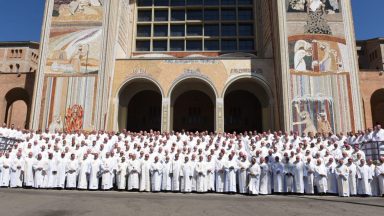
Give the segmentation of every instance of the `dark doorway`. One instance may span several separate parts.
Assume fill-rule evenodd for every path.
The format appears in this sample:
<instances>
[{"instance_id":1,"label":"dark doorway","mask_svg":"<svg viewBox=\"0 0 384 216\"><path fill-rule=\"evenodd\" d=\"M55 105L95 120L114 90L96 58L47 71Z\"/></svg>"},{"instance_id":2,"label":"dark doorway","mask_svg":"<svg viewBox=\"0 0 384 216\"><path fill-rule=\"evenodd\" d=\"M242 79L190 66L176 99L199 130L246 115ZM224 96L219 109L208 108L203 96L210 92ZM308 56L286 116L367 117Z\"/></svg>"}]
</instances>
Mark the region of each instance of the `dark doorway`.
<instances>
[{"instance_id":1,"label":"dark doorway","mask_svg":"<svg viewBox=\"0 0 384 216\"><path fill-rule=\"evenodd\" d=\"M161 130L161 109L162 99L161 94L155 91L149 90L145 90L140 92L133 96L128 105L127 124L126 129L133 132L146 131L152 130L159 131Z\"/></svg>"},{"instance_id":2,"label":"dark doorway","mask_svg":"<svg viewBox=\"0 0 384 216\"><path fill-rule=\"evenodd\" d=\"M376 91L375 91L372 96L371 99L372 119L373 125L374 126L378 124L384 125L384 89L380 89Z\"/></svg>"},{"instance_id":3,"label":"dark doorway","mask_svg":"<svg viewBox=\"0 0 384 216\"><path fill-rule=\"evenodd\" d=\"M262 118L262 107L260 102L258 98L253 94L247 91L243 90L238 90L230 92L226 95L224 99L225 118L225 132L234 132L255 131L253 130L262 131L262 125L263 127Z\"/></svg>"},{"instance_id":4,"label":"dark doorway","mask_svg":"<svg viewBox=\"0 0 384 216\"><path fill-rule=\"evenodd\" d=\"M173 130L178 131L184 130L193 132L198 131L207 131L211 132L214 131L214 105L210 97L204 93L196 90L192 90L184 93L178 96L174 104L173 117Z\"/></svg>"}]
</instances>

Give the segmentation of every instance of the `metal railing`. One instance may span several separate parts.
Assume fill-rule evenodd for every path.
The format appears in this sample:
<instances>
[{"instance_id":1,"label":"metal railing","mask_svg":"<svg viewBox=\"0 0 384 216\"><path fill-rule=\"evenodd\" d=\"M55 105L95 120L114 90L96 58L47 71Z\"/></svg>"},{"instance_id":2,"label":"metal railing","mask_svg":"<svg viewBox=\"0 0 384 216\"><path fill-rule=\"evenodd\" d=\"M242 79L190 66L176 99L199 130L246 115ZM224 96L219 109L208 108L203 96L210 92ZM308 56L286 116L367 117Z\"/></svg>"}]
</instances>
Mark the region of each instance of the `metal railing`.
<instances>
[{"instance_id":1,"label":"metal railing","mask_svg":"<svg viewBox=\"0 0 384 216\"><path fill-rule=\"evenodd\" d=\"M0 152L8 152L14 145L20 141L20 140L15 139L11 138L3 137L0 136Z\"/></svg>"},{"instance_id":2,"label":"metal railing","mask_svg":"<svg viewBox=\"0 0 384 216\"><path fill-rule=\"evenodd\" d=\"M360 149L365 152L366 158L368 159L377 160L382 156L384 156L384 141L379 141L381 142L367 142L360 144Z\"/></svg>"}]
</instances>

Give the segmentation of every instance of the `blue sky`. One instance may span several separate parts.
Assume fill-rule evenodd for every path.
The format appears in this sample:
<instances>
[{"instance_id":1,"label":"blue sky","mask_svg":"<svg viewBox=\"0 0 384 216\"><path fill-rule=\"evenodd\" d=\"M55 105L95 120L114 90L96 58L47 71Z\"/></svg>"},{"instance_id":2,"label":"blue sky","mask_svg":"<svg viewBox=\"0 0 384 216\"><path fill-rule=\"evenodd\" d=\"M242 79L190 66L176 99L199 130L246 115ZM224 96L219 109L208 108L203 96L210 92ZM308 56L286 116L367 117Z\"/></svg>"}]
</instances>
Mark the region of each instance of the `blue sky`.
<instances>
[{"instance_id":1,"label":"blue sky","mask_svg":"<svg viewBox=\"0 0 384 216\"><path fill-rule=\"evenodd\" d=\"M13 41L28 40L39 41L44 9L45 0L0 0L1 4L0 11L0 26L2 30L0 33L0 41ZM353 12L355 19L355 27L357 39L365 39L377 37L384 37L384 0L352 0L353 6Z\"/></svg>"}]
</instances>

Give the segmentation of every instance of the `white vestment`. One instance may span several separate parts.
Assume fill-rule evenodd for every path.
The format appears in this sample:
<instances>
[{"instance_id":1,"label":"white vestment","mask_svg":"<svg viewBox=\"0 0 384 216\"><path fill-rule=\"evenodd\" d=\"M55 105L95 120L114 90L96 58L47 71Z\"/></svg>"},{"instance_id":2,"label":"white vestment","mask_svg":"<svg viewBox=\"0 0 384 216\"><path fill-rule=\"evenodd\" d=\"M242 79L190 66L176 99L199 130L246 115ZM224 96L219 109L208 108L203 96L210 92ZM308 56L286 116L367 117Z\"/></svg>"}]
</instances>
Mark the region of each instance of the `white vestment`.
<instances>
[{"instance_id":1,"label":"white vestment","mask_svg":"<svg viewBox=\"0 0 384 216\"><path fill-rule=\"evenodd\" d=\"M302 194L304 193L305 186L304 185L304 168L305 164L304 163L300 161L301 162L294 162L293 164L292 171L294 179L294 189L295 193Z\"/></svg>"},{"instance_id":2,"label":"white vestment","mask_svg":"<svg viewBox=\"0 0 384 216\"><path fill-rule=\"evenodd\" d=\"M338 194L342 197L346 197L350 196L349 189L349 169L345 164L336 166L335 170L335 174L337 178Z\"/></svg>"},{"instance_id":3,"label":"white vestment","mask_svg":"<svg viewBox=\"0 0 384 216\"><path fill-rule=\"evenodd\" d=\"M128 166L127 162L119 162L117 166L117 188L120 190L125 190L126 188L127 176L128 170Z\"/></svg>"},{"instance_id":4,"label":"white vestment","mask_svg":"<svg viewBox=\"0 0 384 216\"><path fill-rule=\"evenodd\" d=\"M9 187L10 182L11 164L11 159L9 158L4 158L3 161L1 168L0 166L1 171L1 175L0 184L1 187Z\"/></svg>"},{"instance_id":5,"label":"white vestment","mask_svg":"<svg viewBox=\"0 0 384 216\"><path fill-rule=\"evenodd\" d=\"M205 162L203 161L199 162L197 162L195 166L196 180L196 191L201 193L202 192L206 192L206 176L207 172Z\"/></svg>"},{"instance_id":6,"label":"white vestment","mask_svg":"<svg viewBox=\"0 0 384 216\"><path fill-rule=\"evenodd\" d=\"M215 180L216 188L216 192L221 193L225 192L224 191L225 175L224 165L223 160L219 160L218 158L215 163L215 171L216 175Z\"/></svg>"},{"instance_id":7,"label":"white vestment","mask_svg":"<svg viewBox=\"0 0 384 216\"><path fill-rule=\"evenodd\" d=\"M99 180L101 172L101 161L98 159L92 159L90 163L90 168L89 173L90 171L89 178L89 189L91 190L95 190L99 189Z\"/></svg>"},{"instance_id":8,"label":"white vestment","mask_svg":"<svg viewBox=\"0 0 384 216\"><path fill-rule=\"evenodd\" d=\"M232 159L233 160L229 160L224 163L225 175L225 181L224 188L224 192L229 193L235 193L237 192L236 183L237 185L237 180L236 173L238 168L237 165L236 161Z\"/></svg>"},{"instance_id":9,"label":"white vestment","mask_svg":"<svg viewBox=\"0 0 384 216\"><path fill-rule=\"evenodd\" d=\"M58 176L57 171L57 163L56 159L52 159L47 161L48 165L48 171L47 169L48 174L47 175L48 179L46 187L49 188L55 188L56 186L57 178Z\"/></svg>"},{"instance_id":10,"label":"white vestment","mask_svg":"<svg viewBox=\"0 0 384 216\"><path fill-rule=\"evenodd\" d=\"M48 162L43 159L39 160L37 160L33 167L34 169L35 176L34 183L34 187L37 188L44 188L46 187L46 183L48 179L47 170L48 172Z\"/></svg>"},{"instance_id":11,"label":"white vestment","mask_svg":"<svg viewBox=\"0 0 384 216\"><path fill-rule=\"evenodd\" d=\"M78 189L82 189L84 190L88 189L88 185L90 169L90 162L87 158L86 160L82 160L79 162L79 166L78 183L77 187Z\"/></svg>"},{"instance_id":12,"label":"white vestment","mask_svg":"<svg viewBox=\"0 0 384 216\"><path fill-rule=\"evenodd\" d=\"M29 187L33 187L34 185L34 170L33 166L35 163L35 158L27 158L25 159L24 168L24 186Z\"/></svg>"},{"instance_id":13,"label":"white vestment","mask_svg":"<svg viewBox=\"0 0 384 216\"><path fill-rule=\"evenodd\" d=\"M172 190L177 192L180 191L180 187L181 173L181 164L179 160L177 161L172 161L171 169L172 177Z\"/></svg>"},{"instance_id":14,"label":"white vestment","mask_svg":"<svg viewBox=\"0 0 384 216\"><path fill-rule=\"evenodd\" d=\"M209 191L215 191L215 163L212 161L207 161L206 164L207 175L206 176L206 186L207 186L206 190Z\"/></svg>"},{"instance_id":15,"label":"white vestment","mask_svg":"<svg viewBox=\"0 0 384 216\"><path fill-rule=\"evenodd\" d=\"M143 191L150 192L151 188L150 179L150 169L151 165L150 161L144 160L143 160L141 164L141 168L140 185L140 191Z\"/></svg>"},{"instance_id":16,"label":"white vestment","mask_svg":"<svg viewBox=\"0 0 384 216\"><path fill-rule=\"evenodd\" d=\"M358 184L357 182L358 187L358 191L357 191L359 195L372 195L371 189L371 185L370 184L373 178L371 177L373 176L372 171L370 167L366 165L361 165L357 167L357 176Z\"/></svg>"},{"instance_id":17,"label":"white vestment","mask_svg":"<svg viewBox=\"0 0 384 216\"><path fill-rule=\"evenodd\" d=\"M327 163L326 165L327 173L327 184L328 188L327 193L332 194L338 194L338 182L337 177L335 171L335 169L336 165L334 163L330 164Z\"/></svg>"},{"instance_id":18,"label":"white vestment","mask_svg":"<svg viewBox=\"0 0 384 216\"><path fill-rule=\"evenodd\" d=\"M150 165L150 167L152 191L157 192L161 191L161 187L162 175L163 165L159 162L155 162Z\"/></svg>"},{"instance_id":19,"label":"white vestment","mask_svg":"<svg viewBox=\"0 0 384 216\"><path fill-rule=\"evenodd\" d=\"M139 184L140 184L139 180L139 176L141 171L140 166L140 161L136 160L132 161L129 161L128 166L128 190L132 190L135 189L135 190L139 189Z\"/></svg>"},{"instance_id":20,"label":"white vestment","mask_svg":"<svg viewBox=\"0 0 384 216\"><path fill-rule=\"evenodd\" d=\"M24 166L25 168L24 161L22 158L15 158L12 162L11 166L10 183L10 187L13 188L18 187L22 187L23 180Z\"/></svg>"},{"instance_id":21,"label":"white vestment","mask_svg":"<svg viewBox=\"0 0 384 216\"><path fill-rule=\"evenodd\" d=\"M194 170L194 169L190 163L188 161L187 163L183 163L181 166L181 170L180 174L181 178L181 192L186 193L188 193L192 191L192 181Z\"/></svg>"},{"instance_id":22,"label":"white vestment","mask_svg":"<svg viewBox=\"0 0 384 216\"><path fill-rule=\"evenodd\" d=\"M273 183L274 193L280 193L284 192L284 164L280 162L275 162L272 167L273 177Z\"/></svg>"},{"instance_id":23,"label":"white vestment","mask_svg":"<svg viewBox=\"0 0 384 216\"><path fill-rule=\"evenodd\" d=\"M260 188L259 193L263 195L265 195L269 194L270 176L270 169L268 164L264 163L262 164L260 164Z\"/></svg>"},{"instance_id":24,"label":"white vestment","mask_svg":"<svg viewBox=\"0 0 384 216\"><path fill-rule=\"evenodd\" d=\"M61 158L57 159L57 166L58 176L56 180L57 180L55 185L56 185L55 187L63 189L65 187L66 173L66 166L68 162L69 161L65 158Z\"/></svg>"},{"instance_id":25,"label":"white vestment","mask_svg":"<svg viewBox=\"0 0 384 216\"><path fill-rule=\"evenodd\" d=\"M251 164L247 161L249 160L244 160L246 161L239 161L238 164L239 169L238 172L238 177L239 193L244 194L248 192L247 177L247 170L250 165Z\"/></svg>"},{"instance_id":26,"label":"white vestment","mask_svg":"<svg viewBox=\"0 0 384 216\"><path fill-rule=\"evenodd\" d=\"M70 189L76 188L77 178L78 171L79 165L77 160L71 160L67 162L66 169L66 177L67 175L66 182L66 188L72 188Z\"/></svg>"},{"instance_id":27,"label":"white vestment","mask_svg":"<svg viewBox=\"0 0 384 216\"><path fill-rule=\"evenodd\" d=\"M113 169L112 158L106 158L103 160L102 161L100 166L101 170L101 189L104 190L109 190L113 187L112 178Z\"/></svg>"},{"instance_id":28,"label":"white vestment","mask_svg":"<svg viewBox=\"0 0 384 216\"><path fill-rule=\"evenodd\" d=\"M375 173L378 179L379 189L379 195L382 196L384 195L384 163L380 164L382 165L377 165L375 171Z\"/></svg>"},{"instance_id":29,"label":"white vestment","mask_svg":"<svg viewBox=\"0 0 384 216\"><path fill-rule=\"evenodd\" d=\"M353 163L351 164L347 164L347 166L349 169L349 192L351 196L356 195L357 195L357 178L356 180L357 172L357 166Z\"/></svg>"},{"instance_id":30,"label":"white vestment","mask_svg":"<svg viewBox=\"0 0 384 216\"><path fill-rule=\"evenodd\" d=\"M322 164L320 165L316 165L314 169L315 173L314 174L314 178L315 186L317 187L318 193L327 193L328 189L327 175L327 171L326 167Z\"/></svg>"},{"instance_id":31,"label":"white vestment","mask_svg":"<svg viewBox=\"0 0 384 216\"><path fill-rule=\"evenodd\" d=\"M162 174L162 183L161 190L164 191L171 191L172 189L172 178L171 174L172 164L170 161L166 161L163 163Z\"/></svg>"},{"instance_id":32,"label":"white vestment","mask_svg":"<svg viewBox=\"0 0 384 216\"><path fill-rule=\"evenodd\" d=\"M260 166L256 163L249 167L249 182L248 184L249 194L253 195L257 195L259 194L260 184L260 177L261 171Z\"/></svg>"}]
</instances>

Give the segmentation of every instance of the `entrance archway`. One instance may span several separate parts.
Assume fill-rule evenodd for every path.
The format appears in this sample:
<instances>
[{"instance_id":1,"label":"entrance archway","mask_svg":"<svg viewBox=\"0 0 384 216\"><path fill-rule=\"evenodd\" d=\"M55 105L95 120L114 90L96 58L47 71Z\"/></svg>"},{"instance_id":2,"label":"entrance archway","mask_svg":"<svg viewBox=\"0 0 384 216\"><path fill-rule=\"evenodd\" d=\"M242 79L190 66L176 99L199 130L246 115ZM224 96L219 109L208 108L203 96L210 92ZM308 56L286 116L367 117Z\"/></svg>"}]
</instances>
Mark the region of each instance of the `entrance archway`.
<instances>
[{"instance_id":1,"label":"entrance archway","mask_svg":"<svg viewBox=\"0 0 384 216\"><path fill-rule=\"evenodd\" d=\"M186 130L191 132L200 131L206 131L213 132L215 129L215 110L216 94L212 87L206 82L199 79L191 78L179 82L171 91L171 128L176 131Z\"/></svg>"},{"instance_id":2,"label":"entrance archway","mask_svg":"<svg viewBox=\"0 0 384 216\"><path fill-rule=\"evenodd\" d=\"M272 107L270 106L271 102L271 97L263 85L255 78L240 78L228 84L224 92L224 130L227 132L233 132L256 131L260 132L265 130L272 129L273 125L273 121L271 117Z\"/></svg>"},{"instance_id":3,"label":"entrance archway","mask_svg":"<svg viewBox=\"0 0 384 216\"><path fill-rule=\"evenodd\" d=\"M384 109L384 89L379 89L372 94L371 101L372 117L372 121L374 125L375 125L379 124L384 125L384 117L383 113Z\"/></svg>"},{"instance_id":4,"label":"entrance archway","mask_svg":"<svg viewBox=\"0 0 384 216\"><path fill-rule=\"evenodd\" d=\"M158 86L153 82L149 80L145 79L136 79L127 83L121 90L119 96L119 100L118 123L120 131L124 129L134 132L155 130L156 131L161 131L161 118L162 96L162 92Z\"/></svg>"},{"instance_id":5,"label":"entrance archway","mask_svg":"<svg viewBox=\"0 0 384 216\"><path fill-rule=\"evenodd\" d=\"M5 96L6 102L6 111L5 116L6 124L9 126L13 125L20 128L25 129L23 128L28 128L29 123L30 111L29 109L30 105L30 98L28 93L25 89L21 88L14 88L7 92Z\"/></svg>"}]
</instances>

